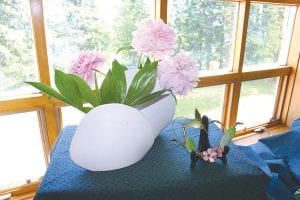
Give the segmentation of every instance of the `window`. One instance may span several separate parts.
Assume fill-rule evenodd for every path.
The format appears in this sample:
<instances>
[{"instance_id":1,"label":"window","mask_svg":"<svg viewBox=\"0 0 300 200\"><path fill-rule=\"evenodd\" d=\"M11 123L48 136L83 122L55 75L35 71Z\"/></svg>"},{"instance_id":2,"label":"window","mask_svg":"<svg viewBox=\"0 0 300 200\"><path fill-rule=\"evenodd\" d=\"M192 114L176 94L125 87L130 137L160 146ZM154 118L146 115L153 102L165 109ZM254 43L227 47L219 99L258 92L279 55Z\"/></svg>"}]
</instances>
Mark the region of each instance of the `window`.
<instances>
[{"instance_id":1,"label":"window","mask_svg":"<svg viewBox=\"0 0 300 200\"><path fill-rule=\"evenodd\" d=\"M19 95L34 92L35 90L24 83L25 80L30 81L38 81L38 70L36 66L34 50L34 45L29 8L28 1L16 0L15 2L3 1L0 5L0 51L0 81L0 99L4 99L9 98L15 95Z\"/></svg>"},{"instance_id":2,"label":"window","mask_svg":"<svg viewBox=\"0 0 300 200\"><path fill-rule=\"evenodd\" d=\"M57 137L61 126L77 124L82 114L56 100L51 99L26 85L23 81L40 81L50 85L54 68L67 69L70 61L80 52L86 50L98 50L107 53L106 57L112 57L117 48L130 43L132 30L135 29L135 23L141 19L150 17L161 18L175 27L179 36L177 50L184 50L196 58L201 69L199 87L187 96L178 98L176 117L193 117L195 107L212 119L221 120L225 127L230 127L237 121L244 122L248 129L240 134L253 130L254 126L261 125L285 124L292 113L290 109L294 85L300 52L300 3L295 0L229 0L223 1L189 0L117 0L113 1L103 0L99 1L95 0L80 1L76 0L59 0L55 1L36 0L24 1L0 1L0 142L0 157L13 164L0 166L0 190L17 185L24 187L24 191L31 191L26 186L27 180L38 180L45 170L48 160L49 152ZM120 54L118 58L128 65L134 62L133 55ZM18 170L22 160L23 171Z\"/></svg>"},{"instance_id":3,"label":"window","mask_svg":"<svg viewBox=\"0 0 300 200\"><path fill-rule=\"evenodd\" d=\"M190 118L194 118L194 112L195 108L197 108L201 115L206 115L210 117L212 119L221 121L222 117L222 108L224 96L224 92L225 88L224 85L217 85L219 86L214 86L199 88L195 89L188 94L188 95L180 97L181 96L177 97L177 104L176 109L175 118L185 117Z\"/></svg>"},{"instance_id":4,"label":"window","mask_svg":"<svg viewBox=\"0 0 300 200\"><path fill-rule=\"evenodd\" d=\"M61 108L62 118L62 125L63 127L69 125L75 125L79 124L84 115L82 112L70 106L66 106Z\"/></svg>"},{"instance_id":5,"label":"window","mask_svg":"<svg viewBox=\"0 0 300 200\"><path fill-rule=\"evenodd\" d=\"M231 71L236 27L237 11L238 2L206 1L170 0L168 3L168 22L176 28L178 36L177 49L179 51L188 51L196 60L199 64L201 70L216 70Z\"/></svg>"},{"instance_id":6,"label":"window","mask_svg":"<svg viewBox=\"0 0 300 200\"><path fill-rule=\"evenodd\" d=\"M11 115L0 116L0 156L1 160L0 171L0 190L6 188L10 186L14 186L20 184L24 184L28 181L37 180L45 173L46 167L46 160L44 154L42 140L38 121L38 117L37 112L28 112L24 113L20 113Z\"/></svg>"},{"instance_id":7,"label":"window","mask_svg":"<svg viewBox=\"0 0 300 200\"><path fill-rule=\"evenodd\" d=\"M248 81L243 82L241 87L241 91L238 112L237 121L243 122L245 127L251 127L256 125L265 123L273 120L274 109L278 85L278 78L267 78L269 79L264 79Z\"/></svg>"},{"instance_id":8,"label":"window","mask_svg":"<svg viewBox=\"0 0 300 200\"><path fill-rule=\"evenodd\" d=\"M292 29L293 26L296 8L295 6L291 6L263 4L256 4L251 4L247 37L244 63L245 67L243 69L263 68L269 65L286 65L287 53L289 46Z\"/></svg>"}]
</instances>

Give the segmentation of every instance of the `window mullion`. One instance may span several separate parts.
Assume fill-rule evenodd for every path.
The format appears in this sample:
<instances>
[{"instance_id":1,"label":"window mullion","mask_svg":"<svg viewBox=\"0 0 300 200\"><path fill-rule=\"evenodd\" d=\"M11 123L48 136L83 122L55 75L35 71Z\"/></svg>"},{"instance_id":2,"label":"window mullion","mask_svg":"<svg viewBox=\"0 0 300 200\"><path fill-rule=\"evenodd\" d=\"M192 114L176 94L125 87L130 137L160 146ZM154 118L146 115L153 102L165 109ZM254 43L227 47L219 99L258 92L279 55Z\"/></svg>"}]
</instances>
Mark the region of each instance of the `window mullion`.
<instances>
[{"instance_id":1,"label":"window mullion","mask_svg":"<svg viewBox=\"0 0 300 200\"><path fill-rule=\"evenodd\" d=\"M237 73L235 81L231 84L226 86L226 90L225 91L230 94L225 94L225 99L226 107L224 106L223 112L226 113L222 116L226 116L223 120L227 128L231 126L236 122L238 110L238 104L240 95L241 85L241 76L244 59L244 53L245 49L247 32L249 15L250 9L250 1L246 0L247 1L239 2L237 26L236 36L236 40L234 52L233 67L233 71Z\"/></svg>"},{"instance_id":2,"label":"window mullion","mask_svg":"<svg viewBox=\"0 0 300 200\"><path fill-rule=\"evenodd\" d=\"M298 5L296 13L295 21L293 30L291 40L290 46L288 54L287 65L292 67L291 74L289 77L287 89L282 114L282 119L283 123L289 125L294 119L298 117L293 111L295 110L299 100L296 96L297 96L297 92L293 91L295 86L296 76L298 73L298 80L299 78L299 70L300 64L299 60L300 50L300 18L300 5Z\"/></svg>"},{"instance_id":3,"label":"window mullion","mask_svg":"<svg viewBox=\"0 0 300 200\"><path fill-rule=\"evenodd\" d=\"M34 37L39 72L40 80L43 83L50 85L50 75L49 70L47 50L45 30L44 21L42 0L30 0L30 4L32 20ZM44 106L45 122L45 126L40 126L45 128L47 130L43 130L43 133L47 133L48 140L49 144L49 148L50 150L58 134L58 130L56 124L56 120L55 109L53 104L49 102L49 103L45 104ZM44 122L40 120L40 124Z\"/></svg>"},{"instance_id":4,"label":"window mullion","mask_svg":"<svg viewBox=\"0 0 300 200\"><path fill-rule=\"evenodd\" d=\"M39 71L40 81L43 83L50 85L50 79L48 61L47 52L46 41L44 24L43 9L42 0L30 0L30 6L31 10L32 22L34 37L36 51L38 67Z\"/></svg>"},{"instance_id":5,"label":"window mullion","mask_svg":"<svg viewBox=\"0 0 300 200\"><path fill-rule=\"evenodd\" d=\"M157 19L161 19L165 22L167 22L167 0L155 0L155 18Z\"/></svg>"},{"instance_id":6,"label":"window mullion","mask_svg":"<svg viewBox=\"0 0 300 200\"><path fill-rule=\"evenodd\" d=\"M281 76L279 80L277 91L276 101L275 102L273 115L273 119L282 119L282 114L284 102L284 98L286 95L287 89L286 91L288 80L288 75L284 76Z\"/></svg>"}]
</instances>

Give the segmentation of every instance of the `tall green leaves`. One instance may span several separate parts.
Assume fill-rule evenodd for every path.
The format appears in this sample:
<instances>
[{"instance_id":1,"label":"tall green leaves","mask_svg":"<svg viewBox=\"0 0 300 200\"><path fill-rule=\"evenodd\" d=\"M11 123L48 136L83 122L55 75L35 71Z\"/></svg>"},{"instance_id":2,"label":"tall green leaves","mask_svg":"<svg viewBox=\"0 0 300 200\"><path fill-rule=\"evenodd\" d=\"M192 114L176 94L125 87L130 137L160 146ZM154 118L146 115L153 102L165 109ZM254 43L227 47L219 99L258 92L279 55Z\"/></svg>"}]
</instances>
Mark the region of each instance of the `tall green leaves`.
<instances>
[{"instance_id":1,"label":"tall green leaves","mask_svg":"<svg viewBox=\"0 0 300 200\"><path fill-rule=\"evenodd\" d=\"M59 70L55 70L55 84L58 90L59 91L57 91L45 84L36 82L26 82L29 84L38 89L46 94L74 107L83 112L86 113L92 108L88 107L84 107L83 105L84 101L88 102L89 103L94 107L100 104L98 100L89 86L86 82L79 77L74 75L68 74L65 73Z\"/></svg>"},{"instance_id":2,"label":"tall green leaves","mask_svg":"<svg viewBox=\"0 0 300 200\"><path fill-rule=\"evenodd\" d=\"M76 84L80 93L81 98L89 103L94 106L96 106L100 104L99 100L94 94L89 85L82 79L78 76L74 75L69 75L72 77Z\"/></svg>"},{"instance_id":3,"label":"tall green leaves","mask_svg":"<svg viewBox=\"0 0 300 200\"><path fill-rule=\"evenodd\" d=\"M127 68L119 63L117 62L119 61L114 60L112 64L112 68L107 74L105 78L102 83L100 90L101 102L101 104L114 103L123 103L126 95L126 87L127 89L126 82L125 71Z\"/></svg>"},{"instance_id":4,"label":"tall green leaves","mask_svg":"<svg viewBox=\"0 0 300 200\"><path fill-rule=\"evenodd\" d=\"M55 84L59 92L66 98L70 101L71 101L74 106L79 107L83 104L79 89L75 83L74 78L69 75L64 73L64 72L57 70L55 70Z\"/></svg>"},{"instance_id":5,"label":"tall green leaves","mask_svg":"<svg viewBox=\"0 0 300 200\"><path fill-rule=\"evenodd\" d=\"M125 104L130 105L135 101L140 98L142 98L150 93L153 88L155 84L156 78L157 64L159 63L155 62L146 62L143 68L138 71L138 72L133 79L128 91L127 96L126 94Z\"/></svg>"},{"instance_id":6,"label":"tall green leaves","mask_svg":"<svg viewBox=\"0 0 300 200\"><path fill-rule=\"evenodd\" d=\"M42 83L34 82L26 82L29 84L52 97L53 97L80 110L85 113L89 111L94 107L104 104L113 103L119 103L131 106L138 106L165 96L166 90L162 90L151 93L155 84L157 67L158 62L151 62L148 58L142 69L139 70L134 77L127 92L127 86L125 72L127 68L116 60L113 61L111 70L108 71L99 89L96 77L95 80L96 92L93 92L89 85L84 80L78 76L70 74L67 74L59 70L55 70L55 84L58 90L58 91ZM90 103L92 107L83 107L84 102Z\"/></svg>"}]
</instances>

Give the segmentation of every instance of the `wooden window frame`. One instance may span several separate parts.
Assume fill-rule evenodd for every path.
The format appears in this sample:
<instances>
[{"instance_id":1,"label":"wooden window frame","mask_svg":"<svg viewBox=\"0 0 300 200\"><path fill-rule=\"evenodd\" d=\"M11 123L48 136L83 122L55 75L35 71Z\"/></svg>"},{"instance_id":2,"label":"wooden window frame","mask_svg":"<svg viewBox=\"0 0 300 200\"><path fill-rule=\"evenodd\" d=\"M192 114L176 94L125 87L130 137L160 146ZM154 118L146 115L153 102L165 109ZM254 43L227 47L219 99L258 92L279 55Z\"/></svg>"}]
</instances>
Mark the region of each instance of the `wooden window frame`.
<instances>
[{"instance_id":1,"label":"wooden window frame","mask_svg":"<svg viewBox=\"0 0 300 200\"><path fill-rule=\"evenodd\" d=\"M289 115L291 111L291 102L293 102L293 94L295 82L300 82L296 80L296 74L300 73L298 69L299 64L300 44L300 0L227 0L223 0L238 2L238 14L236 35L233 64L233 71L220 74L213 74L199 77L199 82L198 87L204 87L225 84L224 100L223 107L222 122L227 128L235 123L237 117L238 105L241 87L242 82L252 80L275 77L279 77L278 92L276 98L276 104L274 109L273 118L279 119L271 123L266 123L265 126L272 126L278 124L289 124L292 119ZM295 20L293 31L286 66L279 66L266 69L249 71L242 71L247 33L249 14L251 3L265 3L291 5L297 5L297 10ZM46 162L48 165L50 151L58 135L62 125L60 107L65 104L57 100L53 99L48 99L47 95L39 93L22 97L17 99L0 100L0 115L3 115L29 111L37 111L44 146ZM29 0L36 53L40 82L50 85L50 79L47 50L42 0ZM155 18L160 18L167 23L167 16L168 0L155 0ZM0 194L4 192L12 192L13 195L18 195L34 191L38 188L39 181L4 191L0 191ZM247 129L242 134L248 133L254 129Z\"/></svg>"}]
</instances>

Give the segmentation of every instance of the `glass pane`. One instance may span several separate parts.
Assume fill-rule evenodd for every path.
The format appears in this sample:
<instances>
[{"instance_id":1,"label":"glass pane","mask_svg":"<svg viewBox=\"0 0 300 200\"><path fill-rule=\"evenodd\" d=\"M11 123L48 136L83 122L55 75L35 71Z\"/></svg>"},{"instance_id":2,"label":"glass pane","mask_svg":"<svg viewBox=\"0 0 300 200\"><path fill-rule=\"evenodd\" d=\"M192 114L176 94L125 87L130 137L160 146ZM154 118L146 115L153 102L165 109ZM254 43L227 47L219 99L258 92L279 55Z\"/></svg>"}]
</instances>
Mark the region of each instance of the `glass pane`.
<instances>
[{"instance_id":1,"label":"glass pane","mask_svg":"<svg viewBox=\"0 0 300 200\"><path fill-rule=\"evenodd\" d=\"M252 4L251 8L246 42L245 56L244 65L245 65L244 69L249 69L262 68L262 65L268 64L269 66L276 65L285 65L286 63L287 56L294 19L295 15L296 7L292 6L277 5L263 4Z\"/></svg>"},{"instance_id":2,"label":"glass pane","mask_svg":"<svg viewBox=\"0 0 300 200\"><path fill-rule=\"evenodd\" d=\"M168 3L168 17L169 23L177 29L178 38L177 45L177 52L182 50L187 51L198 61L201 70L217 70L232 71L233 48L235 39L235 35L237 15L237 9L238 3L236 2L215 1L199 0L170 0Z\"/></svg>"},{"instance_id":3,"label":"glass pane","mask_svg":"<svg viewBox=\"0 0 300 200\"><path fill-rule=\"evenodd\" d=\"M154 13L154 1L142 0L119 0L115 1L101 0L73 1L57 0L55 1L44 1L44 7L48 47L49 61L51 67L60 69L66 71L72 60L77 57L80 52L97 50L110 62L114 56L115 52L121 47L131 45L132 33L136 28L136 23L145 18L152 18ZM119 55L118 60L128 66L132 65L137 62L138 56L134 53L126 52ZM106 63L106 67L109 67L111 63Z\"/></svg>"},{"instance_id":4,"label":"glass pane","mask_svg":"<svg viewBox=\"0 0 300 200\"><path fill-rule=\"evenodd\" d=\"M24 83L24 81L38 81L38 70L35 61L35 55L30 13L29 5L29 1L17 0L13 1L0 1L0 81L0 98L10 97L16 95L28 93L35 91L32 87Z\"/></svg>"},{"instance_id":5,"label":"glass pane","mask_svg":"<svg viewBox=\"0 0 300 200\"><path fill-rule=\"evenodd\" d=\"M61 108L62 116L62 120L63 126L72 125L78 125L85 114L78 110L73 107L69 106L66 106Z\"/></svg>"},{"instance_id":6,"label":"glass pane","mask_svg":"<svg viewBox=\"0 0 300 200\"><path fill-rule=\"evenodd\" d=\"M211 119L217 120L221 121L222 115L222 111L224 95L224 89L225 89L224 85L220 85L222 86L213 86L201 88L197 88L190 92L188 95L184 96L178 96L177 99L177 104L176 109L175 118L181 117L194 118L194 111L196 107L201 114L202 115L206 115Z\"/></svg>"},{"instance_id":7,"label":"glass pane","mask_svg":"<svg viewBox=\"0 0 300 200\"><path fill-rule=\"evenodd\" d=\"M0 156L1 160L0 171L0 190L4 188L9 187L13 185L25 184L26 180L40 178L44 174L46 169L46 165L43 150L43 148L38 121L37 114L36 112L27 112L23 113L1 116L0 119Z\"/></svg>"},{"instance_id":8,"label":"glass pane","mask_svg":"<svg viewBox=\"0 0 300 200\"><path fill-rule=\"evenodd\" d=\"M268 122L272 119L275 103L279 78L267 78L269 79L264 79L252 81L242 82L241 93L239 104L237 121L243 122L245 127L247 128L264 123Z\"/></svg>"}]
</instances>

